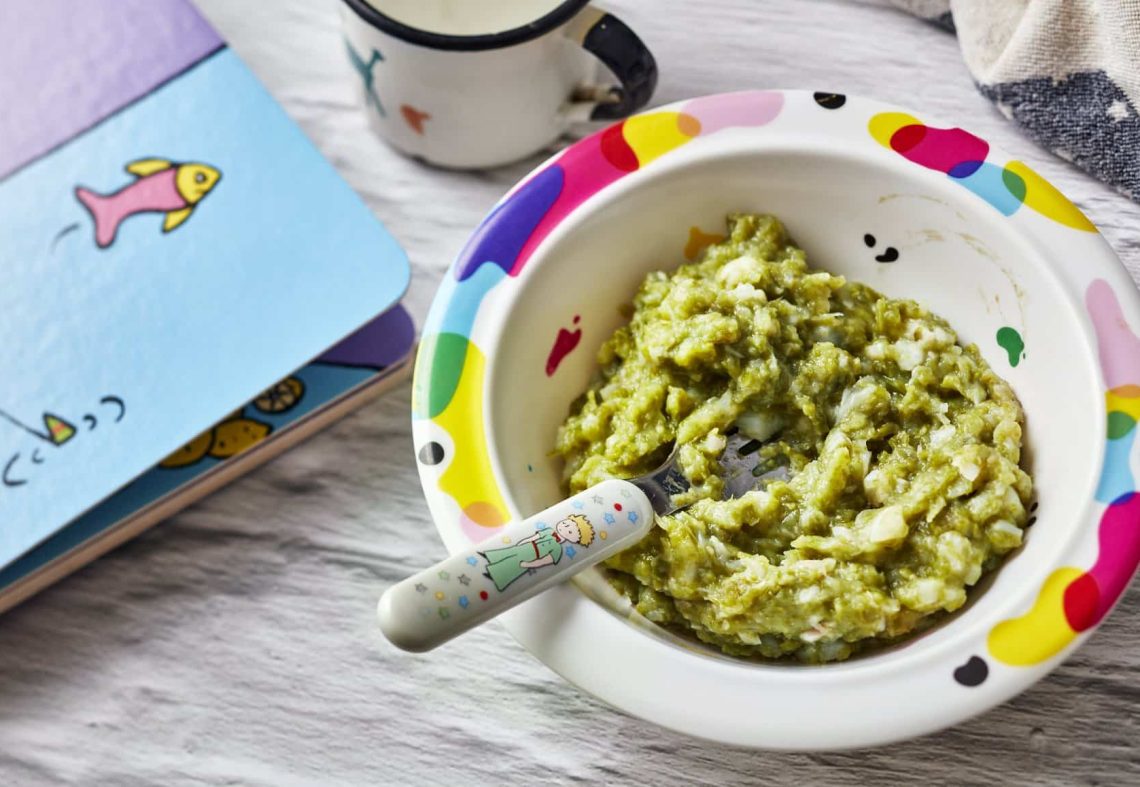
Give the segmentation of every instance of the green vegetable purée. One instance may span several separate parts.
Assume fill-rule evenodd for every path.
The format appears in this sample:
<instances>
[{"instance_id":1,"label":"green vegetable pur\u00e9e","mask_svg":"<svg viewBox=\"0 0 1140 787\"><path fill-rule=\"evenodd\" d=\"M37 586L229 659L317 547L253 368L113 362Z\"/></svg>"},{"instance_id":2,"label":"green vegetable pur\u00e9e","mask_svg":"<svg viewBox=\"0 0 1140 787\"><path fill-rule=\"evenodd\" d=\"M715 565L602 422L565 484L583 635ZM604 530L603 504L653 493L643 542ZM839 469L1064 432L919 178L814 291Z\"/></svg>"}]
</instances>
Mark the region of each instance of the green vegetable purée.
<instances>
[{"instance_id":1,"label":"green vegetable pur\u00e9e","mask_svg":"<svg viewBox=\"0 0 1140 787\"><path fill-rule=\"evenodd\" d=\"M866 646L884 643L920 629L966 602L968 588L1021 543L1032 481L1020 467L1023 412L1011 388L991 370L974 346L961 347L949 324L913 301L888 299L870 288L812 268L771 216L735 215L728 219L729 238L708 248L701 261L647 276L634 300L631 318L599 350L599 374L558 433L556 450L565 460L567 486L574 493L607 478L639 476L664 462L675 440L692 490L677 501L689 508L660 518L644 541L609 561L613 582L649 620L690 633L732 655L823 662L846 658ZM723 500L718 458L733 425L763 443L760 471L786 464L792 475L734 500Z\"/></svg>"}]
</instances>

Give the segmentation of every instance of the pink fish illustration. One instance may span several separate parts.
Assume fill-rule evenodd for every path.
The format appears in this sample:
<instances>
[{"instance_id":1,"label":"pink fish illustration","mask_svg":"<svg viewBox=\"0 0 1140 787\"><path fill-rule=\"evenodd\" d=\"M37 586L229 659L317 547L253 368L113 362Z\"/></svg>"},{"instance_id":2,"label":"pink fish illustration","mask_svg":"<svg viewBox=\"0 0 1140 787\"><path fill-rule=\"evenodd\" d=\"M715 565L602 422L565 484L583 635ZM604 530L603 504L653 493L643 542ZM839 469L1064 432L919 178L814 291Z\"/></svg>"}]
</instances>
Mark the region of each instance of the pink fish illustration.
<instances>
[{"instance_id":1,"label":"pink fish illustration","mask_svg":"<svg viewBox=\"0 0 1140 787\"><path fill-rule=\"evenodd\" d=\"M181 225L191 214L197 204L211 191L221 178L221 171L202 163L175 163L168 160L151 158L135 161L126 166L126 171L137 178L134 182L109 195L101 195L83 187L76 187L75 193L78 200L91 214L95 223L95 241L100 248L106 248L113 243L120 224L126 219L136 214L154 212L164 213L163 232L169 232Z\"/></svg>"}]
</instances>

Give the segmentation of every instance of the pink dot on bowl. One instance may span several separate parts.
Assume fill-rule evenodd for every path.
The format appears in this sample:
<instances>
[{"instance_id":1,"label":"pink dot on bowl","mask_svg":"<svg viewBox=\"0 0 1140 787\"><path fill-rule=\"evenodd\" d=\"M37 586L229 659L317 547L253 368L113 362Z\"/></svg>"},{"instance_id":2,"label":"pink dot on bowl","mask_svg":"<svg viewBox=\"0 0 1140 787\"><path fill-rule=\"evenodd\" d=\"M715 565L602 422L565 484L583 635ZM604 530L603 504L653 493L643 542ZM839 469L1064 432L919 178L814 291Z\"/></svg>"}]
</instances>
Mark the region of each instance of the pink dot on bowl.
<instances>
[{"instance_id":1,"label":"pink dot on bowl","mask_svg":"<svg viewBox=\"0 0 1140 787\"><path fill-rule=\"evenodd\" d=\"M924 125L912 124L901 128L890 138L890 145L896 152L903 153L913 148L921 142L926 135L926 128Z\"/></svg>"},{"instance_id":2,"label":"pink dot on bowl","mask_svg":"<svg viewBox=\"0 0 1140 787\"><path fill-rule=\"evenodd\" d=\"M682 113L678 120L680 130L687 135L706 135L731 127L756 127L766 125L779 114L784 102L783 94L775 91L748 91L736 93L702 97L688 101L682 107Z\"/></svg>"},{"instance_id":3,"label":"pink dot on bowl","mask_svg":"<svg viewBox=\"0 0 1140 787\"><path fill-rule=\"evenodd\" d=\"M1090 573L1085 573L1072 582L1065 590L1063 596L1063 607L1066 619L1072 629L1077 632L1085 631L1095 625L1096 619L1096 612L1100 598L1100 591L1095 579Z\"/></svg>"}]
</instances>

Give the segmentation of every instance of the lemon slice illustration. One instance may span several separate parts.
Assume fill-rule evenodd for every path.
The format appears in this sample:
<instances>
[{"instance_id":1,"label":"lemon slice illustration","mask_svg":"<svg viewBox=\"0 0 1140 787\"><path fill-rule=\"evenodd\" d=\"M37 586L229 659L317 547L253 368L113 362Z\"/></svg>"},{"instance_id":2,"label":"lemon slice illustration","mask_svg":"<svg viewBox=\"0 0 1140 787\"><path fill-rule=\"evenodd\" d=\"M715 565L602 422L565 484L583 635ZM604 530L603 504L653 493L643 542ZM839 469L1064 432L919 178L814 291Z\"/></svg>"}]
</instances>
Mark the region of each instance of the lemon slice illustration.
<instances>
[{"instance_id":1,"label":"lemon slice illustration","mask_svg":"<svg viewBox=\"0 0 1140 787\"><path fill-rule=\"evenodd\" d=\"M283 380L261 393L253 402L256 409L266 413L279 413L288 411L298 403L304 394L304 385L301 380L295 377L290 377Z\"/></svg>"}]
</instances>

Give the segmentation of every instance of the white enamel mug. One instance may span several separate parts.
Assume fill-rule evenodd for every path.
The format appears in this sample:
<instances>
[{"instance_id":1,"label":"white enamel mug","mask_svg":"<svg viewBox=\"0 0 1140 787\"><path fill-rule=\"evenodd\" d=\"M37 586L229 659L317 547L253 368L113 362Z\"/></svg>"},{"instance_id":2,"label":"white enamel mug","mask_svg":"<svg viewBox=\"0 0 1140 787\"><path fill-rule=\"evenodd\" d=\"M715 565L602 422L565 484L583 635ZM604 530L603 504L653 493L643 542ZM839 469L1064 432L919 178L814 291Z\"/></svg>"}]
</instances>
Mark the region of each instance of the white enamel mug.
<instances>
[{"instance_id":1,"label":"white enamel mug","mask_svg":"<svg viewBox=\"0 0 1140 787\"><path fill-rule=\"evenodd\" d=\"M646 105L657 82L655 59L638 37L622 22L586 0L343 0L341 7L346 47L372 127L392 146L409 155L446 168L481 168L510 163L551 145L578 121L618 119ZM600 61L618 78L619 85L597 85Z\"/></svg>"}]
</instances>

